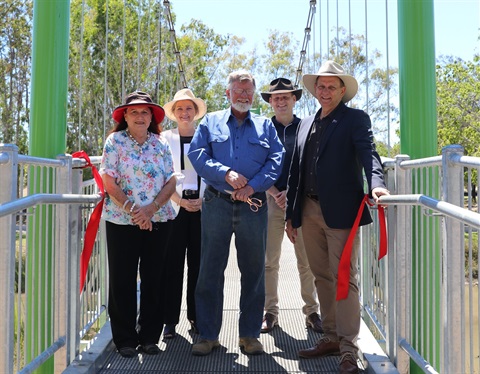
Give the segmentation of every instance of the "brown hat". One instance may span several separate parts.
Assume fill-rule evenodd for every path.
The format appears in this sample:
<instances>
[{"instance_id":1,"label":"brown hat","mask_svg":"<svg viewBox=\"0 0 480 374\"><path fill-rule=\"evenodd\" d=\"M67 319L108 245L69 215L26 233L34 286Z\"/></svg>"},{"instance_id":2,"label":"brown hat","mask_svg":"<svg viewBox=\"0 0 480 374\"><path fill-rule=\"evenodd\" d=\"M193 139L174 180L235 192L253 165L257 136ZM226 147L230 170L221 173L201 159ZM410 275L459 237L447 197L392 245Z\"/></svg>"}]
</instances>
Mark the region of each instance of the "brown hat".
<instances>
[{"instance_id":1,"label":"brown hat","mask_svg":"<svg viewBox=\"0 0 480 374\"><path fill-rule=\"evenodd\" d=\"M167 116L171 120L176 122L177 120L173 112L174 104L178 101L185 100L189 100L193 102L197 106L198 110L194 118L194 121L202 117L206 114L207 108L206 103L201 99L196 97L190 89L185 88L178 91L175 95L173 100L163 105Z\"/></svg>"},{"instance_id":2,"label":"brown hat","mask_svg":"<svg viewBox=\"0 0 480 374\"><path fill-rule=\"evenodd\" d=\"M276 78L270 82L269 92L262 92L261 95L265 102L269 102L269 99L272 94L291 93L295 95L297 100L301 99L302 93L302 89L295 89L292 83L289 79L283 78Z\"/></svg>"},{"instance_id":3,"label":"brown hat","mask_svg":"<svg viewBox=\"0 0 480 374\"><path fill-rule=\"evenodd\" d=\"M303 83L305 87L316 98L315 86L318 76L335 76L342 80L346 88L345 93L341 100L345 103L351 100L356 94L358 90L358 82L352 75L346 74L342 66L334 61L328 60L320 67L319 71L315 74L307 74L303 75Z\"/></svg>"},{"instance_id":4,"label":"brown hat","mask_svg":"<svg viewBox=\"0 0 480 374\"><path fill-rule=\"evenodd\" d=\"M149 94L140 91L136 91L127 95L125 102L125 104L116 107L112 113L112 117L115 122L119 123L123 120L125 111L127 107L138 105L143 105L151 108L153 117L155 121L155 124L160 124L163 120L165 116L165 112L163 108L159 105L154 103L153 102Z\"/></svg>"}]
</instances>

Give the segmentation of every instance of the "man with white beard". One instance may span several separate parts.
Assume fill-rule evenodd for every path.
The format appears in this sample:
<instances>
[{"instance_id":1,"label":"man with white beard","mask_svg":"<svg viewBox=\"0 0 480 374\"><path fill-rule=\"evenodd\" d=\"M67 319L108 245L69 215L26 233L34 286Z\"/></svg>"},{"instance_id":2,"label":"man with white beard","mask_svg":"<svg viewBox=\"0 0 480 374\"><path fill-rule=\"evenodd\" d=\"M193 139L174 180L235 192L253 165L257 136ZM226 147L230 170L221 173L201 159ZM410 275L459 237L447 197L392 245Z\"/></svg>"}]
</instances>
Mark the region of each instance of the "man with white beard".
<instances>
[{"instance_id":1,"label":"man with white beard","mask_svg":"<svg viewBox=\"0 0 480 374\"><path fill-rule=\"evenodd\" d=\"M222 323L224 274L228 259L231 239L234 233L238 264L241 275L241 286L239 328L239 345L245 354L263 354L263 347L259 340L265 295L265 248L267 228L267 216L266 191L274 184L281 171L284 149L271 119L250 113L255 91L255 80L249 72L242 70L230 73L227 83L226 95L231 104L231 108L207 114L200 123L190 144L188 155L198 175L202 177L207 185L202 206L202 235L200 268L195 295L199 340L192 348L192 354L202 356L207 355L220 344L218 338Z\"/></svg>"}]
</instances>

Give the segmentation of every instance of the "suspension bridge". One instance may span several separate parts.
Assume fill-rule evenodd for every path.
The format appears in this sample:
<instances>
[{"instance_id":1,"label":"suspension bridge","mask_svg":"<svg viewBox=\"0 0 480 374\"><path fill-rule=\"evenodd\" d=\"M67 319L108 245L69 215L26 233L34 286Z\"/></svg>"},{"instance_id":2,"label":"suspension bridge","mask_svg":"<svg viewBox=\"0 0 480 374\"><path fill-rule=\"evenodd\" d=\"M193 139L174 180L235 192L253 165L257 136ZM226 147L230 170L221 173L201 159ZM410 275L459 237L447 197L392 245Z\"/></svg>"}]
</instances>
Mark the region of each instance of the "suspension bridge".
<instances>
[{"instance_id":1,"label":"suspension bridge","mask_svg":"<svg viewBox=\"0 0 480 374\"><path fill-rule=\"evenodd\" d=\"M78 98L67 97L71 5L66 1L34 1L30 132L29 155L21 155L14 144L0 144L0 255L4 260L0 265L0 312L4 317L1 324L0 372L131 373L149 372L166 373L233 372L282 373L337 372L336 358L304 362L297 359L295 351L313 344L318 337L305 331L303 325L295 322L302 320L294 279L289 272L284 272L282 329L263 338L267 354L250 360L237 350L232 332L238 310L235 297L238 293L234 263L229 266L231 297L225 306L223 349L209 360L195 361L190 355L191 335L184 324L179 326L180 338L170 344L160 342L162 352L157 358L143 357L127 363L114 356L106 310L107 281L105 239L102 224L96 239L83 292L79 294L79 263L84 235L90 217L101 196L94 180L85 176L85 169L99 164L99 157L91 157L91 162L65 154L69 100L76 101L79 109L78 133L82 134L83 87ZM360 339L362 367L365 372L411 372L480 373L478 314L478 288L475 281L479 266L475 263L480 215L471 185L479 185L480 159L464 155L462 147L454 145L444 148L442 155L437 154L433 1L417 2L398 0L398 58L401 156L383 160L390 196L380 199L388 208L389 255L378 262L378 228L376 223L362 229L359 267L363 324ZM328 34L334 22L316 22L314 15L342 1L310 1L303 4L309 10L305 25L305 37L299 52L295 80L297 85L312 59L310 45L315 35ZM156 2L158 11L148 23L166 25L176 64L177 87L189 86L189 79L178 41L169 0ZM125 94L128 75L122 60L120 88L104 87L102 108L104 137L112 107L111 91ZM110 17L117 2L106 0L105 5L106 40L112 36ZM368 80L362 80L364 94L355 105L368 107ZM132 80L141 81L143 62L138 54ZM114 62L105 42L104 75ZM282 261L286 269L292 266L291 256L285 255ZM84 15L88 10L89 4L84 0L79 3ZM127 1L123 1L125 9L136 9ZM127 30L120 28L121 39L125 39ZM76 25L83 34L83 25ZM351 72L355 67L345 64ZM338 52L333 48L331 58Z\"/></svg>"}]
</instances>

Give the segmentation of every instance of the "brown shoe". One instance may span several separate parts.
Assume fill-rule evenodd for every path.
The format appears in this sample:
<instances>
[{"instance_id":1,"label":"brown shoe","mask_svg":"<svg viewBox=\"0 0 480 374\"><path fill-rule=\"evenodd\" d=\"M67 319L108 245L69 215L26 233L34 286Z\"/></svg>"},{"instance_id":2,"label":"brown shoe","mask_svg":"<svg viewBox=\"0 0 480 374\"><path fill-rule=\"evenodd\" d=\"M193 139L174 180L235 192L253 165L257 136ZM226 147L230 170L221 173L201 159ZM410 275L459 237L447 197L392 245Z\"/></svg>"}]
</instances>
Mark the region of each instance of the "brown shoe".
<instances>
[{"instance_id":1,"label":"brown shoe","mask_svg":"<svg viewBox=\"0 0 480 374\"><path fill-rule=\"evenodd\" d=\"M355 354L351 352L347 352L343 353L340 359L339 370L339 374L357 374L359 373L359 369L357 363L357 358Z\"/></svg>"},{"instance_id":2,"label":"brown shoe","mask_svg":"<svg viewBox=\"0 0 480 374\"><path fill-rule=\"evenodd\" d=\"M277 316L276 316L271 313L266 313L264 316L261 329L261 333L267 333L271 332L276 325L278 325L278 320Z\"/></svg>"},{"instance_id":3,"label":"brown shoe","mask_svg":"<svg viewBox=\"0 0 480 374\"><path fill-rule=\"evenodd\" d=\"M323 333L324 331L322 327L322 322L318 313L311 313L310 315L306 317L306 324L307 328L312 328L315 332L319 333Z\"/></svg>"},{"instance_id":4,"label":"brown shoe","mask_svg":"<svg viewBox=\"0 0 480 374\"><path fill-rule=\"evenodd\" d=\"M202 339L197 343L193 345L192 350L192 354L195 355L199 356L203 356L207 355L211 353L212 349L218 347L220 344L218 340L212 340Z\"/></svg>"},{"instance_id":5,"label":"brown shoe","mask_svg":"<svg viewBox=\"0 0 480 374\"><path fill-rule=\"evenodd\" d=\"M327 356L336 355L340 355L339 342L335 342L326 337L322 337L317 343L314 347L308 349L302 350L298 352L299 357L304 358L311 358Z\"/></svg>"},{"instance_id":6,"label":"brown shoe","mask_svg":"<svg viewBox=\"0 0 480 374\"><path fill-rule=\"evenodd\" d=\"M258 355L263 353L264 351L263 346L259 341L258 339L250 337L241 337L239 340L239 345L245 354L254 355Z\"/></svg>"}]
</instances>

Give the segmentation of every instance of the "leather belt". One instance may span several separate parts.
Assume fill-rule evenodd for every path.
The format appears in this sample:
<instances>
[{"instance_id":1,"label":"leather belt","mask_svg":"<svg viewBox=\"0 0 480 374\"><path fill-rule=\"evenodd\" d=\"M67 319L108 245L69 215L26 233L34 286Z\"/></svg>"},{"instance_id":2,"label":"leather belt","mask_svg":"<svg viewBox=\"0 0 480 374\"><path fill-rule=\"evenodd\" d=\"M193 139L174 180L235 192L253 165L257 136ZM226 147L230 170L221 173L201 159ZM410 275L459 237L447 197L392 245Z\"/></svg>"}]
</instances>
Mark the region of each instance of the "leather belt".
<instances>
[{"instance_id":1,"label":"leather belt","mask_svg":"<svg viewBox=\"0 0 480 374\"><path fill-rule=\"evenodd\" d=\"M307 196L307 197L317 202L319 202L319 200L318 195L314 194L311 194L309 193L305 195Z\"/></svg>"},{"instance_id":2,"label":"leather belt","mask_svg":"<svg viewBox=\"0 0 480 374\"><path fill-rule=\"evenodd\" d=\"M231 199L231 195L226 193L221 192L212 187L212 186L209 185L205 188L216 195L217 197L221 197L228 200L233 202Z\"/></svg>"}]
</instances>

